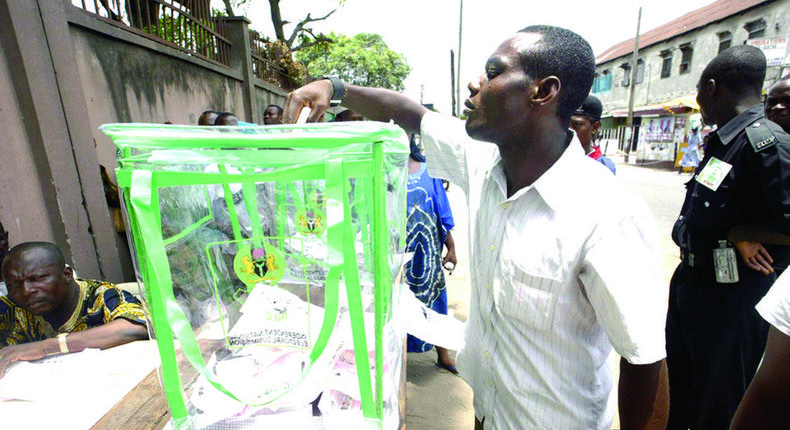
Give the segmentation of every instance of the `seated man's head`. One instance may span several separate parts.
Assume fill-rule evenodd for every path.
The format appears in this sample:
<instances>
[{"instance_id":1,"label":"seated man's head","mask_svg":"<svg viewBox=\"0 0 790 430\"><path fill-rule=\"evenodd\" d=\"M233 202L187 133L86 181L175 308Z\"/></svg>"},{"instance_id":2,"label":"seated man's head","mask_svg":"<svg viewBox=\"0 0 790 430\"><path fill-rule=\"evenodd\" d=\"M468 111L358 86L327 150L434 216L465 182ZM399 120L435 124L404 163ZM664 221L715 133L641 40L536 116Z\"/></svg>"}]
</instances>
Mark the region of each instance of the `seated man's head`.
<instances>
[{"instance_id":1,"label":"seated man's head","mask_svg":"<svg viewBox=\"0 0 790 430\"><path fill-rule=\"evenodd\" d=\"M214 125L219 112L212 110L207 110L200 114L198 121L198 126L209 126Z\"/></svg>"},{"instance_id":2,"label":"seated man's head","mask_svg":"<svg viewBox=\"0 0 790 430\"><path fill-rule=\"evenodd\" d=\"M790 74L783 77L772 86L768 93L765 105L765 113L767 118L781 126L786 133L790 133Z\"/></svg>"},{"instance_id":3,"label":"seated man's head","mask_svg":"<svg viewBox=\"0 0 790 430\"><path fill-rule=\"evenodd\" d=\"M575 131L577 136L586 152L589 153L591 149L591 145L601 125L600 120L602 113L602 105L600 101L596 96L589 95L582 104L573 114L571 118L570 127Z\"/></svg>"},{"instance_id":4,"label":"seated man's head","mask_svg":"<svg viewBox=\"0 0 790 430\"><path fill-rule=\"evenodd\" d=\"M572 114L587 96L592 85L595 68L594 54L588 42L572 31L556 27L538 25L525 28L501 44L489 58L485 66L485 74L469 83L470 98L465 101L466 131L472 138L497 143L509 140L535 131L536 126L552 126L567 128Z\"/></svg>"},{"instance_id":5,"label":"seated man's head","mask_svg":"<svg viewBox=\"0 0 790 430\"><path fill-rule=\"evenodd\" d=\"M220 126L238 126L239 124L238 118L232 113L228 112L223 112L218 115L213 125Z\"/></svg>"},{"instance_id":6,"label":"seated man's head","mask_svg":"<svg viewBox=\"0 0 790 430\"><path fill-rule=\"evenodd\" d=\"M362 121L365 121L365 118L361 115L349 109L347 109L335 115L334 121L337 122Z\"/></svg>"},{"instance_id":7,"label":"seated man's head","mask_svg":"<svg viewBox=\"0 0 790 430\"><path fill-rule=\"evenodd\" d=\"M282 124L282 118L283 108L277 105L272 104L267 106L264 112L263 117L263 121L265 125L271 125Z\"/></svg>"},{"instance_id":8,"label":"seated man's head","mask_svg":"<svg viewBox=\"0 0 790 430\"><path fill-rule=\"evenodd\" d=\"M16 246L11 249L2 264L2 271L6 284L9 298L17 305L38 316L53 315L63 312L65 307L70 305L77 288L73 278L73 270L66 265L61 251L56 245L46 242L26 242Z\"/></svg>"}]
</instances>

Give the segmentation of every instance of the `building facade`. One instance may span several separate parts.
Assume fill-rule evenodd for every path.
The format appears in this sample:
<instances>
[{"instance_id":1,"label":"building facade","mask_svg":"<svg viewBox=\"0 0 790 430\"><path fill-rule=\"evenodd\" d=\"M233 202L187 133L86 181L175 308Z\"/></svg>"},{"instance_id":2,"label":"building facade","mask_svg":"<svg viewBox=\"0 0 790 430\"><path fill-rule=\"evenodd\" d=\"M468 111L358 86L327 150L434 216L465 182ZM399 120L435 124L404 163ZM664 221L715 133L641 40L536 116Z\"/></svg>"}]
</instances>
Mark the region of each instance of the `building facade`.
<instances>
[{"instance_id":1,"label":"building facade","mask_svg":"<svg viewBox=\"0 0 790 430\"><path fill-rule=\"evenodd\" d=\"M698 110L695 99L697 83L704 67L723 49L740 44L751 44L763 50L768 60L768 68L764 89L768 88L782 76L790 72L790 57L787 52L790 39L790 0L719 0L641 35L634 83L634 138L631 144L631 153L637 161L673 162L682 155L682 146L688 135L688 116ZM591 92L602 100L604 108L604 119L602 123L603 146L609 153L626 150L626 126L632 76L634 40L630 39L614 46L596 57L596 78Z\"/></svg>"}]
</instances>

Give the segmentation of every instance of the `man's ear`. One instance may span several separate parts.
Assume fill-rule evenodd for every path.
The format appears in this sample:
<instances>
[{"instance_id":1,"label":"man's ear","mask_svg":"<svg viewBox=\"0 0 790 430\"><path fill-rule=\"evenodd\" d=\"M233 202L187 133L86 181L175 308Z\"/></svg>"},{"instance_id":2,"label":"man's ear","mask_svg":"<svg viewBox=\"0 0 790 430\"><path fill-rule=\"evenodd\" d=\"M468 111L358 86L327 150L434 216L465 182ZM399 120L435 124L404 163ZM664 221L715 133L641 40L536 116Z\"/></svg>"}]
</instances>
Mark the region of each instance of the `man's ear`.
<instances>
[{"instance_id":1,"label":"man's ear","mask_svg":"<svg viewBox=\"0 0 790 430\"><path fill-rule=\"evenodd\" d=\"M66 265L63 271L63 274L66 279L70 279L73 278L73 269L68 265Z\"/></svg>"},{"instance_id":2,"label":"man's ear","mask_svg":"<svg viewBox=\"0 0 790 430\"><path fill-rule=\"evenodd\" d=\"M713 79L708 79L703 83L701 88L703 88L705 92L709 95L711 95L715 94L717 88L716 81Z\"/></svg>"},{"instance_id":3,"label":"man's ear","mask_svg":"<svg viewBox=\"0 0 790 430\"><path fill-rule=\"evenodd\" d=\"M592 134L595 135L596 135L599 130L601 126L601 122L598 120L594 121L593 122L591 128Z\"/></svg>"},{"instance_id":4,"label":"man's ear","mask_svg":"<svg viewBox=\"0 0 790 430\"><path fill-rule=\"evenodd\" d=\"M532 97L532 106L542 106L550 103L555 100L556 100L561 88L561 81L555 76L549 76L540 80L536 84L536 90Z\"/></svg>"}]
</instances>

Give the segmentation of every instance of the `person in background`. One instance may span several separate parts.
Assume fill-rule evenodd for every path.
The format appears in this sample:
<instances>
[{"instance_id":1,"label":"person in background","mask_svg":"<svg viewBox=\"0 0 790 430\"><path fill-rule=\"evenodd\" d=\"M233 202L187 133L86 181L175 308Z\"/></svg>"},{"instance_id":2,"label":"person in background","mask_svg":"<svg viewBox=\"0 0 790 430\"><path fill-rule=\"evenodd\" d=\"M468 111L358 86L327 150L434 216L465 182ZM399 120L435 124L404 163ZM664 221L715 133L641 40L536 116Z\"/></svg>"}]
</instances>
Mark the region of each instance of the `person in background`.
<instances>
[{"instance_id":1,"label":"person in background","mask_svg":"<svg viewBox=\"0 0 790 430\"><path fill-rule=\"evenodd\" d=\"M414 295L429 308L441 314L448 315L447 291L442 267L448 263L457 264L454 241L451 233L454 223L450 206L441 181L428 175L425 160L413 138L410 143L409 170L407 193L406 251L413 253L413 257L405 266L406 281ZM455 360L446 348L436 346L437 356L436 365L458 376ZM407 352L429 352L434 346L410 335L407 340ZM442 258L442 246L447 248L446 256Z\"/></svg>"},{"instance_id":2,"label":"person in background","mask_svg":"<svg viewBox=\"0 0 790 430\"><path fill-rule=\"evenodd\" d=\"M235 114L228 112L223 112L218 114L215 120L214 125L219 126L238 126L240 123L238 119Z\"/></svg>"},{"instance_id":3,"label":"person in background","mask_svg":"<svg viewBox=\"0 0 790 430\"><path fill-rule=\"evenodd\" d=\"M61 251L56 245L46 242L26 242L11 248L2 265L2 272L9 294L0 298L0 377L4 374L9 365L15 362L40 359L52 354L78 352L88 348L99 348L104 349L147 338L146 314L141 302L130 293L106 282L75 278L71 267L66 264Z\"/></svg>"},{"instance_id":4,"label":"person in background","mask_svg":"<svg viewBox=\"0 0 790 430\"><path fill-rule=\"evenodd\" d=\"M765 351L761 364L750 384L736 412L731 426L731 430L758 430L787 428L790 423L790 355L790 274L784 274L779 278L758 304L756 308L760 315L770 324Z\"/></svg>"},{"instance_id":5,"label":"person in background","mask_svg":"<svg viewBox=\"0 0 790 430\"><path fill-rule=\"evenodd\" d=\"M785 132L790 134L790 74L784 76L770 88L765 103L765 114L767 118L780 126Z\"/></svg>"},{"instance_id":6,"label":"person in background","mask_svg":"<svg viewBox=\"0 0 790 430\"><path fill-rule=\"evenodd\" d=\"M467 195L472 280L469 316L465 332L466 344L456 357L460 374L473 389L475 428L488 430L529 428L610 430L616 406L610 395L614 383L613 370L606 363L613 346L621 357L618 394L621 428L665 429L668 399L663 325L668 294L663 275L663 259L657 230L648 206L610 173L590 162L569 126L571 116L589 94L595 71L595 58L589 43L576 33L558 27L535 25L523 29L501 44L486 61L483 74L469 83L470 97L464 102L466 121L433 112L396 91L345 84L334 76L315 81L287 95L284 122L293 123L305 106L311 109L307 122L318 122L330 106L339 103L375 121L393 121L408 132L421 134L430 174L456 183ZM596 184L596 193L590 193L570 177Z\"/></svg>"},{"instance_id":7,"label":"person in background","mask_svg":"<svg viewBox=\"0 0 790 430\"><path fill-rule=\"evenodd\" d=\"M282 124L282 118L283 108L277 105L272 104L267 106L264 112L263 117L263 121L265 125L277 125Z\"/></svg>"},{"instance_id":8,"label":"person in background","mask_svg":"<svg viewBox=\"0 0 790 430\"><path fill-rule=\"evenodd\" d=\"M216 119L219 114L219 112L212 110L203 111L198 119L198 126L210 126L215 124Z\"/></svg>"},{"instance_id":9,"label":"person in background","mask_svg":"<svg viewBox=\"0 0 790 430\"><path fill-rule=\"evenodd\" d=\"M601 125L600 120L602 113L602 105L599 99L595 96L589 95L578 109L572 115L570 124L570 128L574 130L586 154L591 158L606 166L615 175L616 169L614 162L603 154L600 147L593 145L595 137L599 130Z\"/></svg>"},{"instance_id":10,"label":"person in background","mask_svg":"<svg viewBox=\"0 0 790 430\"><path fill-rule=\"evenodd\" d=\"M0 267L2 267L2 263L9 251L9 235L0 221ZM2 271L0 269L0 295L4 295L7 294L7 291L4 279L2 275Z\"/></svg>"},{"instance_id":11,"label":"person in background","mask_svg":"<svg viewBox=\"0 0 790 430\"><path fill-rule=\"evenodd\" d=\"M773 247L789 244L790 226L790 137L775 124L766 120L761 96L766 70L766 57L757 47L741 45L725 49L707 64L698 81L697 99L704 124L718 126L712 133L696 175L686 184L687 192L680 214L672 230L672 238L681 249L681 260L671 280L668 312L666 321L667 359L670 383L670 413L668 429L723 429L728 427L746 389L755 373L765 348L768 326L754 308L776 279L771 266Z\"/></svg>"},{"instance_id":12,"label":"person in background","mask_svg":"<svg viewBox=\"0 0 790 430\"><path fill-rule=\"evenodd\" d=\"M696 114L691 116L690 121L691 132L689 135L688 144L682 157L679 164L682 167L678 173L680 175L684 168L690 168L693 175L700 162L700 146L702 145L701 130L702 126L700 117Z\"/></svg>"},{"instance_id":13,"label":"person in background","mask_svg":"<svg viewBox=\"0 0 790 430\"><path fill-rule=\"evenodd\" d=\"M339 122L360 121L365 121L365 118L361 115L349 109L347 109L338 113L334 118L334 122Z\"/></svg>"}]
</instances>

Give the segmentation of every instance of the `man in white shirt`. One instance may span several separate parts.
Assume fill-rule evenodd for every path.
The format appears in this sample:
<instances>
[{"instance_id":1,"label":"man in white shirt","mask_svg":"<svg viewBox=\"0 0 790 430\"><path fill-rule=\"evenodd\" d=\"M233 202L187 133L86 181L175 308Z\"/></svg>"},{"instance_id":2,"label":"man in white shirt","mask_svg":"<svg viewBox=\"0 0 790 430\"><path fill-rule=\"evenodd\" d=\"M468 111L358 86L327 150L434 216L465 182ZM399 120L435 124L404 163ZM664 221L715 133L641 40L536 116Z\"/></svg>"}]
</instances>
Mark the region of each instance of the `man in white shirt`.
<instances>
[{"instance_id":1,"label":"man in white shirt","mask_svg":"<svg viewBox=\"0 0 790 430\"><path fill-rule=\"evenodd\" d=\"M392 91L345 85L334 77L312 83L288 95L285 112L286 122L293 122L303 107L312 108L308 121L318 121L329 106L339 102L372 120L393 120L409 132L421 132L432 175L449 179L465 189L468 198L472 271L471 309L466 331L467 345L458 358L459 370L474 390L476 428L497 429L609 429L615 407L609 400L613 376L606 363L612 347L622 356L619 388L621 428L665 428L666 420L667 390L663 328L668 296L656 230L649 212L639 199L629 195L605 167L586 157L569 126L571 115L589 93L594 73L594 56L588 43L574 32L554 27L532 25L504 42L488 59L484 75L469 84L470 98L465 101L466 124L431 112L415 102ZM577 185L581 181L597 183L601 190L593 196Z\"/></svg>"},{"instance_id":2,"label":"man in white shirt","mask_svg":"<svg viewBox=\"0 0 790 430\"><path fill-rule=\"evenodd\" d=\"M764 357L756 374L748 388L733 419L731 430L758 429L773 429L786 428L790 422L790 365L790 274L786 271L778 278L769 291L756 306L758 312L770 325Z\"/></svg>"}]
</instances>

